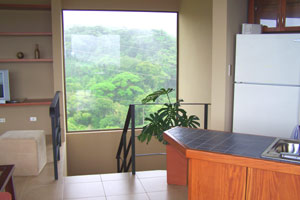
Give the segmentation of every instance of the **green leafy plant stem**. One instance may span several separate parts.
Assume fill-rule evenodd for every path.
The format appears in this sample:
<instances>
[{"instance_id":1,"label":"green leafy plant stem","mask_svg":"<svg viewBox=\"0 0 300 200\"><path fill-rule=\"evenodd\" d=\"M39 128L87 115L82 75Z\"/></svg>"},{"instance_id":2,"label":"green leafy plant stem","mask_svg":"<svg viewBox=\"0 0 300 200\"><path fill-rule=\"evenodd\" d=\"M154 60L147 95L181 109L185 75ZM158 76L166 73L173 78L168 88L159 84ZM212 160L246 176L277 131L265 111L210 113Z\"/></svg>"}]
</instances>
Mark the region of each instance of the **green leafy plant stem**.
<instances>
[{"instance_id":1,"label":"green leafy plant stem","mask_svg":"<svg viewBox=\"0 0 300 200\"><path fill-rule=\"evenodd\" d=\"M171 99L170 101L169 93L166 94L169 102L170 105L171 103Z\"/></svg>"}]
</instances>

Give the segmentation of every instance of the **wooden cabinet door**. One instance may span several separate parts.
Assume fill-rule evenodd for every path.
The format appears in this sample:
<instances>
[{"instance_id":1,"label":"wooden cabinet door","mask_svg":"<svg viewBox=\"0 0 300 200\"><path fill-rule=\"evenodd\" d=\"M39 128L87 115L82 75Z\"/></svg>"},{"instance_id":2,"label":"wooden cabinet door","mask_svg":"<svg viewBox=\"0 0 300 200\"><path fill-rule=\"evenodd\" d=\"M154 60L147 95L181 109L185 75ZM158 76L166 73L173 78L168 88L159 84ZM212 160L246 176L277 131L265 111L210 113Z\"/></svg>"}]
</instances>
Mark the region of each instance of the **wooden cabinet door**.
<instances>
[{"instance_id":1,"label":"wooden cabinet door","mask_svg":"<svg viewBox=\"0 0 300 200\"><path fill-rule=\"evenodd\" d=\"M245 198L246 184L246 176L247 168L239 166L228 164L219 163L201 160L193 159L189 159L189 181L188 185L189 195L189 200L241 200Z\"/></svg>"},{"instance_id":2,"label":"wooden cabinet door","mask_svg":"<svg viewBox=\"0 0 300 200\"><path fill-rule=\"evenodd\" d=\"M296 175L283 173L264 170L258 169L248 168L247 189L247 195L246 199L249 200L293 200L300 199L300 176Z\"/></svg>"},{"instance_id":3,"label":"wooden cabinet door","mask_svg":"<svg viewBox=\"0 0 300 200\"><path fill-rule=\"evenodd\" d=\"M300 31L300 0L281 0L283 1L282 6L282 29L285 31Z\"/></svg>"},{"instance_id":4,"label":"wooden cabinet door","mask_svg":"<svg viewBox=\"0 0 300 200\"><path fill-rule=\"evenodd\" d=\"M250 23L263 25L263 32L300 32L300 0L250 0L248 10L248 22Z\"/></svg>"},{"instance_id":5,"label":"wooden cabinet door","mask_svg":"<svg viewBox=\"0 0 300 200\"><path fill-rule=\"evenodd\" d=\"M279 32L282 25L281 8L281 0L250 0L249 3L249 20L248 18L249 23L259 24L263 25L263 31L266 32Z\"/></svg>"}]
</instances>

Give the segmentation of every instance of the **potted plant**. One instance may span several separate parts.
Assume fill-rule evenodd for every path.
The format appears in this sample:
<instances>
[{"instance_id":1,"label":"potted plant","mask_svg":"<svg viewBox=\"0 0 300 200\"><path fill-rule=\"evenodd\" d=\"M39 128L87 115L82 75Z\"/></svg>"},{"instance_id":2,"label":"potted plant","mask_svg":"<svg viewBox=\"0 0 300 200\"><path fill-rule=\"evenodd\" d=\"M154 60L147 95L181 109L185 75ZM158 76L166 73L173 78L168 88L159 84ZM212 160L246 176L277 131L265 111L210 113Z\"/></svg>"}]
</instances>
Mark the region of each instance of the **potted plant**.
<instances>
[{"instance_id":1,"label":"potted plant","mask_svg":"<svg viewBox=\"0 0 300 200\"><path fill-rule=\"evenodd\" d=\"M172 104L170 99L169 94L175 90L171 88L165 89L163 88L146 96L142 101L143 104L146 104L150 102L155 102L161 95L166 95L169 102L164 104L162 108L146 117L145 120L148 124L144 126L141 133L138 137L139 141L149 143L152 137L153 136L157 138L161 143L168 144L163 138L163 132L171 128L176 126L189 127L195 128L200 127L200 123L198 122L199 118L194 115L188 116L186 111L182 108L180 108L180 102L183 102L183 100L179 100Z\"/></svg>"}]
</instances>

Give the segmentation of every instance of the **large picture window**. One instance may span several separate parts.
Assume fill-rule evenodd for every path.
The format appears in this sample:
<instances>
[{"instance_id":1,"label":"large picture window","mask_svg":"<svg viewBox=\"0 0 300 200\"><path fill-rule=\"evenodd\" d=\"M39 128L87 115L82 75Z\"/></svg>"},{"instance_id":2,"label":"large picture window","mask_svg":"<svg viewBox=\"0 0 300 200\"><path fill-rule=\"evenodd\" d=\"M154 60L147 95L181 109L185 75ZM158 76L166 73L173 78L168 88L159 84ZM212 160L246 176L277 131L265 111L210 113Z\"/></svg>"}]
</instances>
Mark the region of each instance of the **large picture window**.
<instances>
[{"instance_id":1,"label":"large picture window","mask_svg":"<svg viewBox=\"0 0 300 200\"><path fill-rule=\"evenodd\" d=\"M141 99L146 95L161 88L172 88L176 89L177 81L177 13L173 12L101 11L79 11L63 10L64 40L65 77L67 124L67 131L79 131L113 129L118 129L123 128L129 104L141 103ZM143 125L143 118L145 113L156 108L149 106L137 108L136 121L137 126ZM171 98L175 101L176 95L176 91Z\"/></svg>"}]
</instances>

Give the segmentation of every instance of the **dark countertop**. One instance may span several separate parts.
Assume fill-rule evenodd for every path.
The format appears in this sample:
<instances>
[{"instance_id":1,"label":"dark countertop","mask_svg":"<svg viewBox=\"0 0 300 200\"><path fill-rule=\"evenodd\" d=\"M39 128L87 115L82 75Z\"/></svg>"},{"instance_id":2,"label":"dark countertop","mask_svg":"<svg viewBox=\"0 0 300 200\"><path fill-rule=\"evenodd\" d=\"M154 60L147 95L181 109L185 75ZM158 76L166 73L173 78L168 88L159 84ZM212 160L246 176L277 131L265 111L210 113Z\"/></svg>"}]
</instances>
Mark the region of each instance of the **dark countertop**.
<instances>
[{"instance_id":1,"label":"dark countertop","mask_svg":"<svg viewBox=\"0 0 300 200\"><path fill-rule=\"evenodd\" d=\"M244 134L216 131L200 129L187 128L179 127L175 127L165 132L174 138L187 148L197 150L227 154L246 157L263 159L268 160L271 159L262 158L261 155L272 142L277 138L271 137L254 135Z\"/></svg>"}]
</instances>

